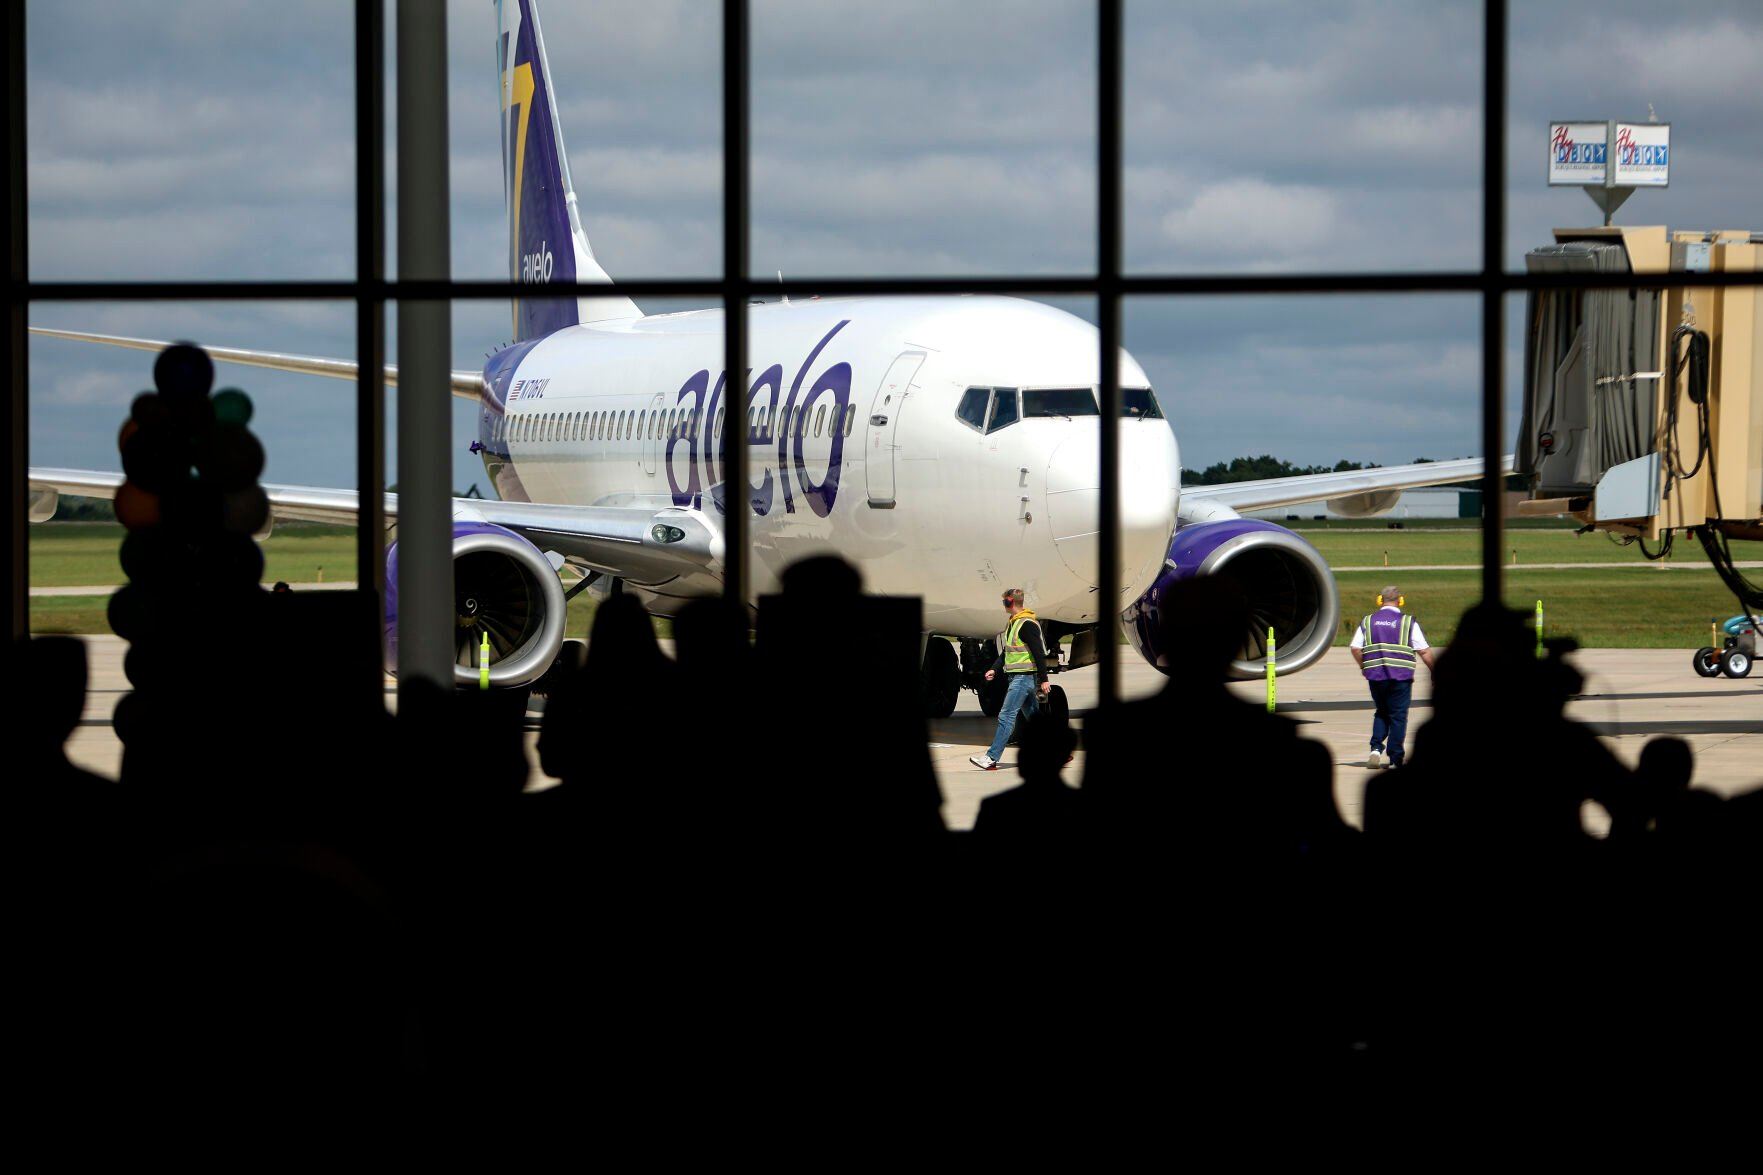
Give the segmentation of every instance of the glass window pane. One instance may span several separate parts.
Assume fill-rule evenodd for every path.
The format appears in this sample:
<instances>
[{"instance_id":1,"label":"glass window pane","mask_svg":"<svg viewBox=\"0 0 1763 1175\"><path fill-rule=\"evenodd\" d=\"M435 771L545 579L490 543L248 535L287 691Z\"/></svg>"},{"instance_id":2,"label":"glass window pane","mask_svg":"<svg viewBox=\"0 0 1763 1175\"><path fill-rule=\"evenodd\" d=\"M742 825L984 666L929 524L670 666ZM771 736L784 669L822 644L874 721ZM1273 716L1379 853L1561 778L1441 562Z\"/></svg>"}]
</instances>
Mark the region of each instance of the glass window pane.
<instances>
[{"instance_id":1,"label":"glass window pane","mask_svg":"<svg viewBox=\"0 0 1763 1175\"><path fill-rule=\"evenodd\" d=\"M1474 269L1480 261L1482 5L1269 5L1245 20L1245 5L1125 4L1123 246L1127 270L1186 273ZM1511 106L1513 183L1523 176L1525 203L1562 209L1541 187L1547 119L1607 86L1608 55L1516 52L1512 73L1515 104L1524 59L1535 59L1553 87L1537 107ZM1575 13L1528 37L1512 36L1512 49L1560 44L1603 10L1584 4L1513 4L1515 31L1524 12Z\"/></svg>"},{"instance_id":2,"label":"glass window pane","mask_svg":"<svg viewBox=\"0 0 1763 1175\"><path fill-rule=\"evenodd\" d=\"M30 277L37 280L329 280L355 277L354 76L350 4L241 4L233 0L181 0L175 5L69 1L30 5L26 53ZM247 345L218 331L189 336L221 345ZM391 135L393 95L387 82L387 131ZM493 81L484 86L490 105L496 101ZM280 349L298 350L297 337Z\"/></svg>"},{"instance_id":3,"label":"glass window pane","mask_svg":"<svg viewBox=\"0 0 1763 1175\"><path fill-rule=\"evenodd\" d=\"M966 423L977 429L983 429L990 392L990 388L974 387L966 390L957 408L957 416Z\"/></svg>"},{"instance_id":4,"label":"glass window pane","mask_svg":"<svg viewBox=\"0 0 1763 1175\"><path fill-rule=\"evenodd\" d=\"M1021 394L1023 418L1099 416L1099 408L1092 388L1064 388L1060 389L1025 389Z\"/></svg>"},{"instance_id":5,"label":"glass window pane","mask_svg":"<svg viewBox=\"0 0 1763 1175\"><path fill-rule=\"evenodd\" d=\"M753 277L826 275L1085 272L1095 267L1096 15L1090 0L973 0L943 4L895 2L861 4L755 3L752 26ZM1203 111L1217 96L1193 105Z\"/></svg>"},{"instance_id":6,"label":"glass window pane","mask_svg":"<svg viewBox=\"0 0 1763 1175\"><path fill-rule=\"evenodd\" d=\"M1123 418L1162 419L1164 415L1151 388L1123 388Z\"/></svg>"},{"instance_id":7,"label":"glass window pane","mask_svg":"<svg viewBox=\"0 0 1763 1175\"><path fill-rule=\"evenodd\" d=\"M1013 388L997 388L994 393L990 418L987 430L989 434L1016 422L1018 418L1017 391Z\"/></svg>"},{"instance_id":8,"label":"glass window pane","mask_svg":"<svg viewBox=\"0 0 1763 1175\"><path fill-rule=\"evenodd\" d=\"M28 338L28 453L34 466L121 473L119 436L142 391L154 388L155 353L32 334ZM216 301L189 304L171 301L36 303L28 307L30 327L137 337L193 340L199 343L354 360L356 308L345 302ZM216 362L210 395L218 400L228 388L240 390L250 403L245 427L261 447L262 465L252 476L259 485L286 484L352 489L357 485L354 385L288 372ZM134 576L119 561L124 534L111 501L61 494L54 519L29 526L29 627L36 633L57 632L82 636L111 634L108 606L115 586ZM357 579L355 527L280 520L263 535L263 520L245 513L229 515L228 522L260 533L261 584L346 583ZM80 765L114 773L119 750L76 737L67 747ZM115 732L108 721L119 690L93 688L86 713L103 717L106 740ZM457 470L482 469L480 458L458 445ZM31 7L47 23L60 18L61 7ZM365 635L352 630L335 635L347 645ZM79 762L86 748L105 759ZM125 647L115 647L111 666L118 667ZM388 416L396 410L396 393L387 395ZM384 475L395 481L396 463L389 460ZM119 668L114 668L116 685L128 689ZM390 427L386 443L395 445L396 427ZM220 404L244 409L228 395ZM21 514L24 506L14 499L8 506Z\"/></svg>"},{"instance_id":9,"label":"glass window pane","mask_svg":"<svg viewBox=\"0 0 1763 1175\"><path fill-rule=\"evenodd\" d=\"M533 257L555 281L565 277L574 254L554 226L578 219L599 265L616 279L721 275L721 22L718 4L615 0L538 4L546 69L532 69L534 118L521 122L518 105L501 103L499 14L523 11L525 4L449 0L448 13L451 171L452 271L459 278L506 280L530 271ZM524 220L522 245L511 247L505 198L503 147L523 144ZM323 25L334 40L337 23L343 28L338 93L347 127L350 115L349 4ZM555 159L560 139L577 205L565 212ZM528 48L513 64L535 64ZM343 229L347 249L352 218ZM393 96L388 82L389 123Z\"/></svg>"}]
</instances>

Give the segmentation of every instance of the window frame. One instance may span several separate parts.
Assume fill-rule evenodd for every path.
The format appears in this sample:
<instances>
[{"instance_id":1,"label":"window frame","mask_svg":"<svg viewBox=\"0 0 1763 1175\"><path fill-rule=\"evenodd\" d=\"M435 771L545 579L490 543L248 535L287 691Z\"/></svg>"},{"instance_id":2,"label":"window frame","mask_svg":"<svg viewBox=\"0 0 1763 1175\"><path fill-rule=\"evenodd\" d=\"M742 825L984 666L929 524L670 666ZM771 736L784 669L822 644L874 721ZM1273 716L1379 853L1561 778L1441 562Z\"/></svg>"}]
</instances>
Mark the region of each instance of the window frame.
<instances>
[{"instance_id":1,"label":"window frame","mask_svg":"<svg viewBox=\"0 0 1763 1175\"><path fill-rule=\"evenodd\" d=\"M748 370L748 300L761 291L786 297L1023 294L1095 297L1098 306L1099 416L1119 420L1123 406L1118 359L1122 339L1121 302L1127 296L1223 297L1264 295L1475 293L1481 305L1481 453L1491 458L1504 451L1505 298L1550 289L1640 289L1657 287L1656 274L1532 274L1506 270L1509 0L1486 0L1481 15L1482 250L1479 266L1457 271L1263 273L1234 275L1124 273L1122 262L1124 0L1096 0L1096 258L1093 270L1071 275L1024 274L965 277L864 277L806 282L759 280L750 263L750 125L751 119L750 0L722 0L723 272L719 278L554 284L551 296L716 297L725 311L723 371ZM23 4L6 5L8 68L9 174L12 220L9 242L9 428L4 430L5 474L9 488L7 610L14 637L28 635L29 554L23 537L27 504L29 349L24 327L36 302L350 300L357 306L356 483L362 493L357 555L364 589L379 593L384 588L385 381L386 304L401 299L456 300L530 297L532 289L513 280L403 282L386 278L386 14L382 0L355 0L356 275L344 281L255 281L32 282L24 261L31 217L25 191L28 152L24 103L29 77ZM1101 597L1117 584L1120 509L1118 429L1099 429ZM1483 474L1482 600L1502 600L1503 475L1491 460ZM727 517L725 589L733 601L746 605L749 517L738 510ZM1671 274L1672 286L1763 288L1763 271ZM1117 645L1101 641L1100 705L1117 698ZM411 163L435 164L437 147L406 136L397 145ZM746 447L727 446L727 479L736 483L746 474ZM536 418L523 414L506 432L512 440L531 440ZM695 441L698 421L693 412L686 427Z\"/></svg>"}]
</instances>

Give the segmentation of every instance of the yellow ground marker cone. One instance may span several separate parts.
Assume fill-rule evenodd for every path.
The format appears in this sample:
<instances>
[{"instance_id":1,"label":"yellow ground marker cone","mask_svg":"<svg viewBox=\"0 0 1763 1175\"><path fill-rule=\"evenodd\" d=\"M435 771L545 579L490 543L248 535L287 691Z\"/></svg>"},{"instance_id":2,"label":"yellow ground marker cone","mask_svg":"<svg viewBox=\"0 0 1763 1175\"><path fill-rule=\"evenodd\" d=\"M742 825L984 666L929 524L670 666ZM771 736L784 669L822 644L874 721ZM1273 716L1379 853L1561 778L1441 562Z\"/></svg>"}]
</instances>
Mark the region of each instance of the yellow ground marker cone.
<instances>
[{"instance_id":1,"label":"yellow ground marker cone","mask_svg":"<svg viewBox=\"0 0 1763 1175\"><path fill-rule=\"evenodd\" d=\"M490 686L490 637L486 630L482 636L479 652L479 685L481 690L488 690Z\"/></svg>"},{"instance_id":2,"label":"yellow ground marker cone","mask_svg":"<svg viewBox=\"0 0 1763 1175\"><path fill-rule=\"evenodd\" d=\"M1543 602L1539 599L1536 603L1535 615L1536 639L1536 656L1542 659L1545 655L1544 640L1544 613Z\"/></svg>"},{"instance_id":3,"label":"yellow ground marker cone","mask_svg":"<svg viewBox=\"0 0 1763 1175\"><path fill-rule=\"evenodd\" d=\"M1271 626L1268 630L1266 668L1267 702L1267 709L1270 714L1276 711L1276 650L1275 631Z\"/></svg>"}]
</instances>

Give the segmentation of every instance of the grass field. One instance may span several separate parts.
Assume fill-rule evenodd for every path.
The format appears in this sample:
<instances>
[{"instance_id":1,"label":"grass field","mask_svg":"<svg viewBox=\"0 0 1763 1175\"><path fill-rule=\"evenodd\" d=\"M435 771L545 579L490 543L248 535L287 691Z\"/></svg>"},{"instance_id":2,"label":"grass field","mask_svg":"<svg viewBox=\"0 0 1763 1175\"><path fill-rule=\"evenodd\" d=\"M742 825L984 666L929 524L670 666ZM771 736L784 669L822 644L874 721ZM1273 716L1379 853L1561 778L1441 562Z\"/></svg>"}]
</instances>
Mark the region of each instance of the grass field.
<instances>
[{"instance_id":1,"label":"grass field","mask_svg":"<svg viewBox=\"0 0 1763 1175\"><path fill-rule=\"evenodd\" d=\"M1635 547L1620 548L1601 535L1578 536L1558 524L1514 527L1503 539L1503 563L1519 562L1507 571L1508 603L1529 612L1540 597L1545 603L1548 635L1574 638L1584 647L1693 647L1705 642L1709 617L1734 615L1738 606L1710 569L1698 543L1681 543L1668 567L1646 564ZM1478 570L1384 572L1386 553L1389 565L1478 564L1481 544L1472 521L1449 520L1388 531L1369 519L1362 523L1302 524L1303 533L1335 567L1372 567L1371 571L1336 572L1343 603L1338 643L1345 643L1360 616L1372 608L1377 590L1394 579L1433 642L1447 643L1460 613L1479 597ZM54 523L31 528L31 580L38 588L117 584L124 580L116 558L123 531L112 524ZM347 582L355 578L353 529L318 525L284 525L264 543L265 582ZM31 599L33 632L105 633L107 598L45 595ZM570 603L568 630L571 636L585 636L595 605L585 592ZM1763 543L1734 543L1738 559L1763 561ZM1524 568L1527 563L1596 563L1599 567L1552 570Z\"/></svg>"},{"instance_id":2,"label":"grass field","mask_svg":"<svg viewBox=\"0 0 1763 1175\"><path fill-rule=\"evenodd\" d=\"M31 528L31 582L37 588L119 584L125 580L117 559L124 531L119 525L100 523L50 523ZM264 583L286 580L291 583L348 582L355 580L355 531L351 528L313 524L278 524L262 546L265 558ZM31 631L42 633L109 633L106 615L108 596L59 596L33 596L31 603ZM585 592L570 602L567 635L585 638L597 603ZM665 636L669 630L666 621L657 621L657 632Z\"/></svg>"}]
</instances>

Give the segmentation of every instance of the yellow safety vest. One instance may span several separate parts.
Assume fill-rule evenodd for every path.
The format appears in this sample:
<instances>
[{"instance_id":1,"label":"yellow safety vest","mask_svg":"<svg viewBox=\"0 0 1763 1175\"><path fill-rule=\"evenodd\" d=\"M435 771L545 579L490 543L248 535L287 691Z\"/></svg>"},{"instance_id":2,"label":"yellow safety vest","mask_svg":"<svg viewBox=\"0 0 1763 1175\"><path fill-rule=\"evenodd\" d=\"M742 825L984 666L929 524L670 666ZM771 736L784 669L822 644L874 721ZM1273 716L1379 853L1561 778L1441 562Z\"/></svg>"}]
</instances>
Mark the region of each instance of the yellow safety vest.
<instances>
[{"instance_id":1,"label":"yellow safety vest","mask_svg":"<svg viewBox=\"0 0 1763 1175\"><path fill-rule=\"evenodd\" d=\"M1038 621L1031 609L1023 609L1013 617L1005 635L1004 652L1004 670L1006 674L1034 673L1036 669L1033 656L1021 639L1021 629L1025 623Z\"/></svg>"}]
</instances>

